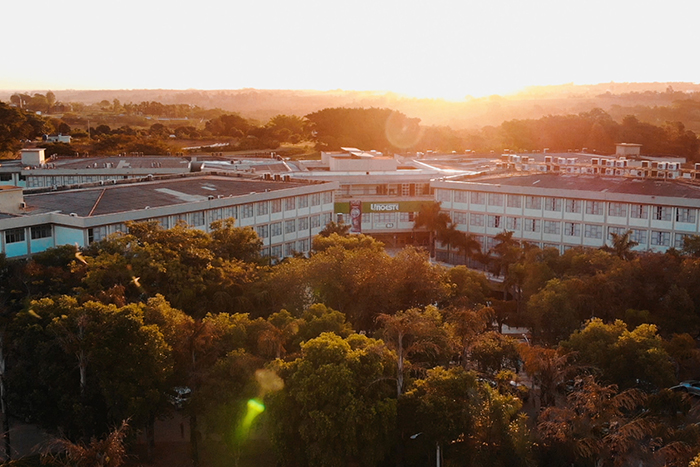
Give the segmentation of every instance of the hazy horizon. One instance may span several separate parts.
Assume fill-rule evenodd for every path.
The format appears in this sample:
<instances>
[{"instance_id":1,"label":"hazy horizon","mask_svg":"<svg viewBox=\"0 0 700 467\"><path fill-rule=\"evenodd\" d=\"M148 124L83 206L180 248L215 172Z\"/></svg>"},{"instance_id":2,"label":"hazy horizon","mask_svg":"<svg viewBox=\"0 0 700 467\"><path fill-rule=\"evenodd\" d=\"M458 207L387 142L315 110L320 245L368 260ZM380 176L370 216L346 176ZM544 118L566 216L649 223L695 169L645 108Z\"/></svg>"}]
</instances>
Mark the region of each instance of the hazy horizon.
<instances>
[{"instance_id":1,"label":"hazy horizon","mask_svg":"<svg viewBox=\"0 0 700 467\"><path fill-rule=\"evenodd\" d=\"M5 21L0 36L6 47L0 79L0 90L293 90L390 92L409 97L461 100L468 96L510 95L531 86L639 82L696 82L696 67L686 52L700 38L693 22L700 10L700 4L675 0L660 7L626 0L615 2L577 1L564 4L551 0L535 2L508 0L481 2L361 1L345 5L312 0L290 3L279 0L242 4L226 4L205 0L193 6L161 1L141 2L126 0L116 8L101 8L86 0L68 0L59 8L44 0L0 6ZM35 11L30 23L21 19L30 11Z\"/></svg>"}]
</instances>

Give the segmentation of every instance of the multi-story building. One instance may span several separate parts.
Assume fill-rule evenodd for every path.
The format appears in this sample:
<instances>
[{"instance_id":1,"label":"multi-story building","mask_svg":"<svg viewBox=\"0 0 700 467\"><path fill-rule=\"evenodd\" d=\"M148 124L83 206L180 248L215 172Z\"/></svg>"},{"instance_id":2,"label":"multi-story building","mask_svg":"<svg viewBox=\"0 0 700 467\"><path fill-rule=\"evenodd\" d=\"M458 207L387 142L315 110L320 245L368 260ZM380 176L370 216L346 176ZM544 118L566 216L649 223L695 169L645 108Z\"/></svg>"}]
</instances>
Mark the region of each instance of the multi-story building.
<instances>
[{"instance_id":1,"label":"multi-story building","mask_svg":"<svg viewBox=\"0 0 700 467\"><path fill-rule=\"evenodd\" d=\"M428 161L421 161L384 156L374 151L367 152L345 147L343 152L322 153L322 162L296 162L301 170L294 171L289 174L293 179L306 180L330 180L339 183L335 205L336 218L352 226L351 232L369 234L393 247L423 242L427 244L428 236L427 231L414 232L415 216L422 206L434 203L434 193L430 184L434 178L457 173L466 174L474 172L464 167L454 166L444 167L439 164L435 165Z\"/></svg>"},{"instance_id":2,"label":"multi-story building","mask_svg":"<svg viewBox=\"0 0 700 467\"><path fill-rule=\"evenodd\" d=\"M237 226L254 228L263 242L264 254L276 258L290 256L296 252L307 253L310 249L312 237L320 232L333 218L336 183L312 183L287 180L278 181L243 178L242 174L206 173L184 174L159 177L150 175L140 179L102 180L95 183L62 188L25 189L7 186L0 187L0 251L9 257L23 257L58 245L73 244L84 246L119 231L123 232L127 221L157 221L166 229L182 221L195 228L209 231L211 223L220 219L235 218Z\"/></svg>"},{"instance_id":3,"label":"multi-story building","mask_svg":"<svg viewBox=\"0 0 700 467\"><path fill-rule=\"evenodd\" d=\"M494 237L504 231L512 231L515 239L542 247L553 247L562 252L574 246L601 247L606 244L611 245L611 234L622 234L630 230L632 240L637 242L636 250L664 251L670 248L681 248L685 237L699 234L700 187L685 180L657 179L639 177L609 177L598 175L537 173L486 175L477 177L434 181L431 185L435 190L435 198L449 215L459 230L473 234L480 242L484 252L495 245ZM446 261L447 249L441 249L440 258Z\"/></svg>"}]
</instances>

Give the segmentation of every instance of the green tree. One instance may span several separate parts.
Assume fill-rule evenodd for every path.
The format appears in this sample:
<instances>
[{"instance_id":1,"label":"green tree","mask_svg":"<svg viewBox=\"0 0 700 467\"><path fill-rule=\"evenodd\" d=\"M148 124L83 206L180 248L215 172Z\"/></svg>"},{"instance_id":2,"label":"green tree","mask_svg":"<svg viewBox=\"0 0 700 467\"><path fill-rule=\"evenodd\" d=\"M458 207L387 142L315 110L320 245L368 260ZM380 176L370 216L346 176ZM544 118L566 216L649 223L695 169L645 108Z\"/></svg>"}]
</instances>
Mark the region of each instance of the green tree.
<instances>
[{"instance_id":1,"label":"green tree","mask_svg":"<svg viewBox=\"0 0 700 467\"><path fill-rule=\"evenodd\" d=\"M379 334L391 349L395 351L397 356L396 373L396 391L398 397L403 393L405 375L408 369L421 365L434 366L436 362L450 357L452 347L450 338L439 311L433 306L429 306L424 309L412 308L392 315L382 314L377 317L377 321L380 326Z\"/></svg>"},{"instance_id":2,"label":"green tree","mask_svg":"<svg viewBox=\"0 0 700 467\"><path fill-rule=\"evenodd\" d=\"M341 236L345 237L349 235L349 231L351 226L342 222L338 223L332 221L326 225L319 234L319 236L324 237L328 237L332 234L335 233Z\"/></svg>"},{"instance_id":3,"label":"green tree","mask_svg":"<svg viewBox=\"0 0 700 467\"><path fill-rule=\"evenodd\" d=\"M331 333L326 333L303 344L300 357L289 363L278 362L278 372L285 382L284 390L267 397L273 422L275 440L281 465L309 466L343 466L355 463L368 466L380 465L390 452L395 428L396 401L392 396L391 386L384 382L390 376L394 358L380 341L354 334L345 339Z\"/></svg>"},{"instance_id":4,"label":"green tree","mask_svg":"<svg viewBox=\"0 0 700 467\"><path fill-rule=\"evenodd\" d=\"M138 305L120 307L93 302L78 303L74 298L63 296L56 299L47 298L32 302L28 311L18 314L14 322L15 354L21 363L12 369L12 378L16 383L12 393L19 410L34 417L45 426L63 427L69 435L89 435L103 433L109 425L130 418L135 427L143 427L159 413L172 369L171 350L157 326L145 324L143 307ZM36 345L36 338L42 338L42 345Z\"/></svg>"},{"instance_id":5,"label":"green tree","mask_svg":"<svg viewBox=\"0 0 700 467\"><path fill-rule=\"evenodd\" d=\"M435 256L435 243L436 237L446 230L450 222L450 218L448 214L440 210L440 203L423 204L415 218L414 225L414 229L426 228L429 232L430 236L429 241L431 258Z\"/></svg>"},{"instance_id":6,"label":"green tree","mask_svg":"<svg viewBox=\"0 0 700 467\"><path fill-rule=\"evenodd\" d=\"M635 460L639 462L649 461L653 452L656 448L652 435L654 426L647 418L633 416L640 409L645 399L642 393L633 389L618 393L617 386L600 386L591 375L576 380L574 389L567 397L567 404L563 407L548 407L538 418L538 432L542 438L546 454L544 460L550 465L594 465L609 466L628 465Z\"/></svg>"},{"instance_id":7,"label":"green tree","mask_svg":"<svg viewBox=\"0 0 700 467\"><path fill-rule=\"evenodd\" d=\"M611 324L605 324L599 319L592 319L583 330L574 332L568 340L562 342L561 346L568 351L575 352L575 360L583 365L589 365L600 369L604 381L615 384L624 389L637 386L640 381L660 388L668 386L674 379L674 367L664 347L664 342L658 334L654 325L644 324L629 332L624 322L618 320Z\"/></svg>"},{"instance_id":8,"label":"green tree","mask_svg":"<svg viewBox=\"0 0 700 467\"><path fill-rule=\"evenodd\" d=\"M567 337L579 327L582 321L580 315L580 291L582 283L579 279L569 279L565 280L551 279L543 289L531 297L528 303L528 311L533 337L551 345L556 344Z\"/></svg>"},{"instance_id":9,"label":"green tree","mask_svg":"<svg viewBox=\"0 0 700 467\"><path fill-rule=\"evenodd\" d=\"M513 370L517 373L519 370L519 354L517 348L517 341L511 337L505 336L497 332L491 331L477 336L469 349L470 357L476 364L479 370L492 376L504 369L509 369Z\"/></svg>"},{"instance_id":10,"label":"green tree","mask_svg":"<svg viewBox=\"0 0 700 467\"><path fill-rule=\"evenodd\" d=\"M51 113L55 104L56 104L56 98L55 94L51 91L48 91L46 94L47 108L47 112Z\"/></svg>"},{"instance_id":11,"label":"green tree","mask_svg":"<svg viewBox=\"0 0 700 467\"><path fill-rule=\"evenodd\" d=\"M400 423L406 434L413 433L410 437L414 441L408 441L408 465L432 465L432 460L428 463L416 451L429 452L431 460L437 448L447 460L447 465L490 466L520 466L529 465L531 444L526 426L526 416L520 412L521 404L520 400L510 395L503 395L488 386L477 381L475 374L458 367L449 369L438 367L428 371L425 379L417 380L400 402Z\"/></svg>"},{"instance_id":12,"label":"green tree","mask_svg":"<svg viewBox=\"0 0 700 467\"><path fill-rule=\"evenodd\" d=\"M624 260L631 260L634 256L632 249L639 243L631 240L632 231L629 230L622 234L611 233L612 243L610 249L615 255Z\"/></svg>"},{"instance_id":13,"label":"green tree","mask_svg":"<svg viewBox=\"0 0 700 467\"><path fill-rule=\"evenodd\" d=\"M449 298L446 301L447 304L457 307L472 307L485 304L491 291L488 280L483 273L475 271L464 266L451 267L447 272L447 278L451 285Z\"/></svg>"}]
</instances>

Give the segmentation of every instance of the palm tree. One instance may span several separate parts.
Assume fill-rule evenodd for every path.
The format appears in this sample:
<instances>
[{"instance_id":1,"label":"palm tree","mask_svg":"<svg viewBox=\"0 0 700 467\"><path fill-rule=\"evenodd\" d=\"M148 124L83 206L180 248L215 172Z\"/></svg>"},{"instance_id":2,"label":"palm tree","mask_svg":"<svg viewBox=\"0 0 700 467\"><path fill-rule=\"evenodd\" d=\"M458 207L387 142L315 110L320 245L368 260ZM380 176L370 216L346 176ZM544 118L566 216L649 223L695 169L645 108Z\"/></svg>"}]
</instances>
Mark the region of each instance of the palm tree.
<instances>
[{"instance_id":1,"label":"palm tree","mask_svg":"<svg viewBox=\"0 0 700 467\"><path fill-rule=\"evenodd\" d=\"M456 241L455 245L460 252L464 255L464 261L467 265L468 259L479 258L481 255L481 245L474 235L470 233L465 233L459 232L460 234Z\"/></svg>"},{"instance_id":2,"label":"palm tree","mask_svg":"<svg viewBox=\"0 0 700 467\"><path fill-rule=\"evenodd\" d=\"M432 259L435 255L435 242L436 234L446 230L451 221L449 215L441 211L439 202L434 202L432 203L423 205L415 218L414 225L414 229L418 229L424 227L428 229L430 236L429 242L430 248L430 256Z\"/></svg>"},{"instance_id":3,"label":"palm tree","mask_svg":"<svg viewBox=\"0 0 700 467\"><path fill-rule=\"evenodd\" d=\"M611 250L615 255L624 260L628 260L634 258L633 248L638 245L638 242L631 240L632 231L630 230L622 234L611 233L612 241L612 245Z\"/></svg>"},{"instance_id":4,"label":"palm tree","mask_svg":"<svg viewBox=\"0 0 700 467\"><path fill-rule=\"evenodd\" d=\"M636 389L629 389L619 393L616 385L604 386L597 383L591 375L575 379L574 390L568 395L565 407L549 407L542 412L538 421L538 429L545 443L554 446L559 446L562 451L568 454L568 463L586 459L594 465L631 465L633 459L640 461L638 465L643 465L644 458L651 455L656 448L653 444L651 435L654 431L654 423L647 417L634 417L634 413L644 402L646 398L642 392Z\"/></svg>"}]
</instances>

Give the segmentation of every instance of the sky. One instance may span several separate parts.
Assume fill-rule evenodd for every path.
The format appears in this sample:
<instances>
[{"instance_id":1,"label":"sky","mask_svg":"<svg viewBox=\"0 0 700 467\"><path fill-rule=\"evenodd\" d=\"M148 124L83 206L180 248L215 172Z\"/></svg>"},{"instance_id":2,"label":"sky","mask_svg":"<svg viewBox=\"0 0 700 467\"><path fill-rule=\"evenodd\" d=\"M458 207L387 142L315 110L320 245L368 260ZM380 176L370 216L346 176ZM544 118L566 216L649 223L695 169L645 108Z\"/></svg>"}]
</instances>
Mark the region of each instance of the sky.
<instances>
[{"instance_id":1,"label":"sky","mask_svg":"<svg viewBox=\"0 0 700 467\"><path fill-rule=\"evenodd\" d=\"M96 2L92 0L27 0L0 2L0 90L39 91L73 89L277 89L390 91L411 96L459 100L468 96L505 95L533 85L590 84L613 82L699 82L700 74L696 48L700 45L700 2L696 0L539 0L400 0L196 0L127 0Z\"/></svg>"}]
</instances>

